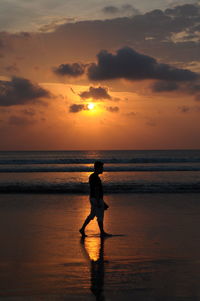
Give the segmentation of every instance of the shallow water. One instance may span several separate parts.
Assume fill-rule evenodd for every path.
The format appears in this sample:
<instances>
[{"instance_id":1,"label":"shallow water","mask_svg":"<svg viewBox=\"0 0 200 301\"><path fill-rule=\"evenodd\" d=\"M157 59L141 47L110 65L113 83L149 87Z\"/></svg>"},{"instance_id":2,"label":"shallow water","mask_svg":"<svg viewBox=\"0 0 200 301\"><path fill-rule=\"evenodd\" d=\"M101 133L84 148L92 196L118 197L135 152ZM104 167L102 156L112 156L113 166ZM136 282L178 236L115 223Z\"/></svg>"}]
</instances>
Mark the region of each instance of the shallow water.
<instances>
[{"instance_id":1,"label":"shallow water","mask_svg":"<svg viewBox=\"0 0 200 301\"><path fill-rule=\"evenodd\" d=\"M200 211L199 194L129 194L107 195L105 198L110 207L105 216L105 227L107 231L122 236L114 236L103 241L98 236L98 228L95 220L90 224L87 230L89 237L82 241L79 235L78 230L89 211L89 204L86 196L68 195L41 195L21 194L15 195L1 194L0 199L0 238L1 242L0 257L0 296L10 298L10 300L33 300L104 300L121 300L126 299L147 300L199 300L200 296L199 279L200 258L199 217Z\"/></svg>"}]
</instances>

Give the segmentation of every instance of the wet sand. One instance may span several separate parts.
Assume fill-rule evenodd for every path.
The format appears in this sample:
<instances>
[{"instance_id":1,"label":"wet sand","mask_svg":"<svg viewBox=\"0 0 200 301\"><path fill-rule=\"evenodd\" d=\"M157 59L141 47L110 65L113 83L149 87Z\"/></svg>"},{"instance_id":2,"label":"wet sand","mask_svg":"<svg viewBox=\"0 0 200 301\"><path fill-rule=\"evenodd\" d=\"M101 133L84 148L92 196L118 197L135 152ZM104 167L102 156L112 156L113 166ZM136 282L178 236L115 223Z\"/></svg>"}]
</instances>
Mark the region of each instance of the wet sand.
<instances>
[{"instance_id":1,"label":"wet sand","mask_svg":"<svg viewBox=\"0 0 200 301\"><path fill-rule=\"evenodd\" d=\"M200 264L200 239L199 235L200 221L200 209L199 194L191 194L126 194L106 195L105 200L111 205L105 216L105 227L108 232L121 235L101 240L98 235L98 228L95 220L90 224L87 230L88 238L81 240L78 230L89 211L89 203L85 195L63 195L0 194L0 201L0 298L8 300L87 300L143 300L147 301L158 300L200 300L200 278L199 274Z\"/></svg>"}]
</instances>

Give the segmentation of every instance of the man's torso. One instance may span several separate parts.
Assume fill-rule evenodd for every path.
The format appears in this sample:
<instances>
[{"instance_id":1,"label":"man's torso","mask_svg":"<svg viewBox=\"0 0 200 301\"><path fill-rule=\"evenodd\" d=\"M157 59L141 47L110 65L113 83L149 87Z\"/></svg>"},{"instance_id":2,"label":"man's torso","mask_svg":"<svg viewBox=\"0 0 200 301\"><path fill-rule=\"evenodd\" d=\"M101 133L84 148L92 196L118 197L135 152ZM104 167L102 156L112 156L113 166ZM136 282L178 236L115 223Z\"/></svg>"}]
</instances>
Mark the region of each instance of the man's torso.
<instances>
[{"instance_id":1,"label":"man's torso","mask_svg":"<svg viewBox=\"0 0 200 301\"><path fill-rule=\"evenodd\" d=\"M94 198L98 200L103 200L103 190L102 183L100 178L97 173L92 173L89 178L90 190L90 199Z\"/></svg>"}]
</instances>

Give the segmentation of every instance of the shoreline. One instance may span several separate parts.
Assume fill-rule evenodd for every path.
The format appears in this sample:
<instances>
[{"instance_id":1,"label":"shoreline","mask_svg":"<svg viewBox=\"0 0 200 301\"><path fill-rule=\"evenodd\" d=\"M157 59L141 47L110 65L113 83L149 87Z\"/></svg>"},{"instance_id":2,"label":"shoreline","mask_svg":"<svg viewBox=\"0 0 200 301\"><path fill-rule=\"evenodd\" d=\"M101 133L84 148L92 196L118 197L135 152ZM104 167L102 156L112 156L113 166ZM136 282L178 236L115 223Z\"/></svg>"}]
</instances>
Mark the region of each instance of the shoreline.
<instances>
[{"instance_id":1,"label":"shoreline","mask_svg":"<svg viewBox=\"0 0 200 301\"><path fill-rule=\"evenodd\" d=\"M200 257L199 253L200 247L199 231L200 223L199 217L200 213L199 195L194 193L188 194L150 194L105 194L105 200L110 207L105 214L105 230L116 235L102 241L99 236L99 230L95 219L85 231L89 236L83 241L78 231L84 219L89 212L90 206L87 195L63 194L2 194L0 204L0 239L2 243L0 251L0 298L6 298L10 300L71 300L80 300L91 301L99 294L103 295L106 300L131 300L137 297L138 301L171 300L175 301L196 300L200 298L199 279Z\"/></svg>"}]
</instances>

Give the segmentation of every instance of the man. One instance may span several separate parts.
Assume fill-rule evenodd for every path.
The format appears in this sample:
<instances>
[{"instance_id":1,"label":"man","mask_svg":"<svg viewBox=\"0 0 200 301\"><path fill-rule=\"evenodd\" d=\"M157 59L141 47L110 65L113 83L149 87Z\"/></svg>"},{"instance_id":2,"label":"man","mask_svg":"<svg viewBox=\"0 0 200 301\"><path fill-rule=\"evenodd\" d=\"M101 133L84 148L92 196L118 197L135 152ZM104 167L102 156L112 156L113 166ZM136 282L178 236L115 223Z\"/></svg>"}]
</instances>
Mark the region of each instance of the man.
<instances>
[{"instance_id":1,"label":"man","mask_svg":"<svg viewBox=\"0 0 200 301\"><path fill-rule=\"evenodd\" d=\"M90 223L90 221L94 219L95 215L97 217L98 227L99 225L100 233L101 237L110 236L110 234L106 233L104 230L103 222L104 216L104 212L108 207L108 206L103 200L103 189L101 180L99 176L99 174L103 174L103 162L97 160L94 164L94 173L91 174L89 178L90 191L90 195L91 211L79 231L81 233L82 237L86 237L85 230L86 226Z\"/></svg>"}]
</instances>

